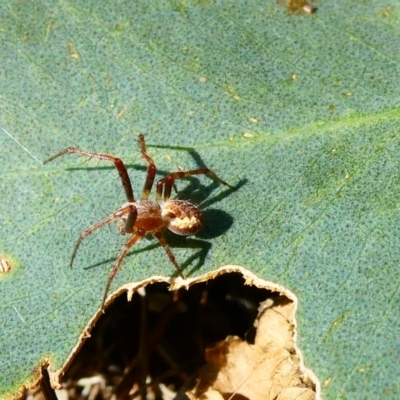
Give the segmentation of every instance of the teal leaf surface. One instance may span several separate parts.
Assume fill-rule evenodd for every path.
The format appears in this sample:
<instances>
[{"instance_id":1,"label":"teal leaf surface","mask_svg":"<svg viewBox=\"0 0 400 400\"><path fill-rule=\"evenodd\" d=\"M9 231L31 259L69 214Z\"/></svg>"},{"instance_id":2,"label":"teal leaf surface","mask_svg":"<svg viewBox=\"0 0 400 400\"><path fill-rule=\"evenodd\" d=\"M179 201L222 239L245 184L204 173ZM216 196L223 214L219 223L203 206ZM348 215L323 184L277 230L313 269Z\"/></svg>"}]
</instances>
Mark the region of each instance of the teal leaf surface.
<instances>
[{"instance_id":1,"label":"teal leaf surface","mask_svg":"<svg viewBox=\"0 0 400 400\"><path fill-rule=\"evenodd\" d=\"M0 278L0 397L18 390L44 358L51 360L51 370L60 369L92 315L98 310L109 271L124 241L114 224L95 233L82 244L72 269L67 268L76 239L84 229L115 211L126 201L117 173L111 164L68 155L43 166L42 161L68 146L117 155L127 164L137 198L141 194L146 168L137 147L137 135L143 133L161 176L170 171L207 166L236 188L232 191L203 177L178 182L178 189L197 202L209 217L204 235L170 246L189 277L197 276L227 264L242 265L264 279L285 286L298 296L298 343L307 365L320 378L324 399L399 398L400 266L399 166L400 146L400 0L389 4L375 1L321 1L314 15L292 14L273 1L58 1L4 0L0 6L0 257L9 259L13 270ZM156 275L172 276L176 271L155 241L144 240L132 249L110 289ZM200 241L211 243L200 262L195 255L204 248Z\"/></svg>"}]
</instances>

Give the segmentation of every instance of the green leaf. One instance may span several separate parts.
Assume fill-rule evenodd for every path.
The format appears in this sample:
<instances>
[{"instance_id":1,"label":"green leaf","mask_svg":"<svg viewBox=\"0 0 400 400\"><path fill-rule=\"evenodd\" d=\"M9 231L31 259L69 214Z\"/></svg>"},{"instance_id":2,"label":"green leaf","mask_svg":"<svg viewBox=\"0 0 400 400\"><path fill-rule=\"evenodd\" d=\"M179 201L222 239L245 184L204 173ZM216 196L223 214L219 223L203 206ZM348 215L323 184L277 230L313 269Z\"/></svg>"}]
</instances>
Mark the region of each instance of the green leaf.
<instances>
[{"instance_id":1,"label":"green leaf","mask_svg":"<svg viewBox=\"0 0 400 400\"><path fill-rule=\"evenodd\" d=\"M179 183L179 188L202 188L188 196L201 201L209 216L222 216L209 221L204 235L172 247L187 276L197 276L225 264L241 264L263 278L287 287L299 297L298 340L307 365L320 378L325 398L399 398L398 365L400 233L399 100L400 2L347 1L321 2L315 15L292 14L272 1L153 1L65 1L41 2L4 0L0 6L0 150L1 173L0 255L9 259L14 269L0 280L0 396L18 389L43 359L50 359L52 371L61 367L93 314L98 310L110 267L124 241L114 226L98 231L83 243L72 270L67 268L76 239L84 229L115 211L126 200L114 166L67 155L44 166L40 162L68 146L115 154L127 163L136 195L140 195L146 172L135 142L139 132L144 133L161 175L172 170L198 168L201 161L237 188L233 192L203 177ZM123 284L156 275L172 276L176 271L155 241L143 241L131 251L112 285L113 291ZM212 244L205 253L204 241Z\"/></svg>"}]
</instances>

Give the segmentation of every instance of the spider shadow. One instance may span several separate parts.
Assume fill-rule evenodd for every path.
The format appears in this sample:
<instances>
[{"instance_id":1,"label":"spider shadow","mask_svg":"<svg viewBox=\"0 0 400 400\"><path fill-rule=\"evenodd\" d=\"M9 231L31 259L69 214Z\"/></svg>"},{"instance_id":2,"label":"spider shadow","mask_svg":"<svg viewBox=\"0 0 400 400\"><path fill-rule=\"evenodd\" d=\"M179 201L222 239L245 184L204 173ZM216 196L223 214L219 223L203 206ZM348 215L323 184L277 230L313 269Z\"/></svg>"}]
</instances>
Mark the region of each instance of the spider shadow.
<instances>
[{"instance_id":1,"label":"spider shadow","mask_svg":"<svg viewBox=\"0 0 400 400\"><path fill-rule=\"evenodd\" d=\"M229 188L214 180L208 178L209 183L206 184L201 181L198 176L189 176L182 179L176 179L174 190L176 195L171 198L178 198L182 200L186 200L198 206L201 210L203 214L207 214L207 208L216 203L224 199L233 193L237 191L249 181L245 179L240 180L236 185ZM217 219L214 212L213 217L214 224L217 220L218 222L216 231L220 230L220 226L227 227L221 234L225 232L229 227L227 223L224 219L230 218L226 213L222 213ZM147 165L125 164L127 169L133 169L138 171L147 172ZM205 165L200 156L192 149L190 152L195 159L199 168L205 167ZM97 166L97 167L90 168L94 170L114 170L115 166ZM217 195L213 197L210 197L213 192L220 187L224 187L225 189ZM87 167L69 167L67 170L75 171L82 170L87 170ZM168 175L171 171L157 170L157 174L164 176ZM183 183L187 183L183 190L178 190L178 186ZM211 238L219 235L207 235L205 237ZM136 192L136 200L140 199ZM155 180L156 183L161 178ZM121 191L123 189L121 184Z\"/></svg>"},{"instance_id":2,"label":"spider shadow","mask_svg":"<svg viewBox=\"0 0 400 400\"><path fill-rule=\"evenodd\" d=\"M240 180L236 185L231 188L227 189L215 198L206 202L205 201L216 188L223 185L220 183L213 180L211 184L209 185L200 184L200 181L198 175L184 178L183 180L190 182L182 191L178 191L180 199L188 200L199 205L201 209L207 208L212 204L217 202L228 196L232 193L238 190L247 183L247 179ZM198 169L199 168L208 168L208 167L198 152L192 147L164 145L154 145L148 144L147 147L152 148L169 149L183 151L189 154L193 159ZM218 175L220 175L222 171L218 171ZM180 183L180 180L175 181ZM222 176L222 178L226 178Z\"/></svg>"},{"instance_id":3,"label":"spider shadow","mask_svg":"<svg viewBox=\"0 0 400 400\"><path fill-rule=\"evenodd\" d=\"M182 200L186 200L198 206L204 215L206 213L206 209L212 205L219 202L238 190L248 182L247 178L240 180L236 185L229 188L214 180L208 179L211 183L205 184L196 176L189 176L182 179L176 180L174 189L175 195L171 198L178 198ZM126 168L146 172L148 167L134 164L125 164ZM102 166L91 168L94 170L111 170L116 168L113 166ZM215 190L221 186L227 188L216 196L210 197ZM223 216L214 220L222 224L222 226L228 226L222 219L227 218L227 214L225 212ZM82 170L87 170L87 168L81 167L66 168L71 171ZM162 170L156 170L161 175L166 176L169 172ZM178 190L178 186L184 182L188 183L182 190ZM140 196L136 195L136 200L140 199ZM155 180L156 183L161 178ZM123 188L121 184L121 192Z\"/></svg>"},{"instance_id":4,"label":"spider shadow","mask_svg":"<svg viewBox=\"0 0 400 400\"><path fill-rule=\"evenodd\" d=\"M207 255L211 249L212 245L207 240L199 239L195 237L188 237L178 236L168 231L164 231L164 235L169 246L173 252L178 248L186 249L188 248L197 250L183 262L177 261L184 272L187 268L191 266L189 273L186 273L185 276L190 274L199 269L204 265ZM126 257L130 257L140 253L150 251L159 248L161 252L165 253L160 244L157 242L140 249L132 251ZM165 254L165 264L171 266L171 276L177 277L178 273L170 262L167 255ZM155 241L155 238L150 236L147 238L151 241Z\"/></svg>"},{"instance_id":5,"label":"spider shadow","mask_svg":"<svg viewBox=\"0 0 400 400\"><path fill-rule=\"evenodd\" d=\"M169 232L165 232L166 239L172 251L175 248L183 248L200 249L183 262L179 264L182 270L184 270L191 265L197 260L196 264L191 269L190 273L201 268L205 261L208 253L211 249L211 245L208 241L191 237L179 237ZM138 254L154 250L158 248L163 252L164 250L158 242L147 245L143 248L130 251L124 259L128 259ZM112 265L115 261L116 258L113 257L83 268L87 270L105 265ZM178 277L178 272L174 269L172 264L168 263L168 257L165 253L166 263L170 264L172 273L171 276ZM145 238L151 241L155 241L155 237L149 236Z\"/></svg>"}]
</instances>

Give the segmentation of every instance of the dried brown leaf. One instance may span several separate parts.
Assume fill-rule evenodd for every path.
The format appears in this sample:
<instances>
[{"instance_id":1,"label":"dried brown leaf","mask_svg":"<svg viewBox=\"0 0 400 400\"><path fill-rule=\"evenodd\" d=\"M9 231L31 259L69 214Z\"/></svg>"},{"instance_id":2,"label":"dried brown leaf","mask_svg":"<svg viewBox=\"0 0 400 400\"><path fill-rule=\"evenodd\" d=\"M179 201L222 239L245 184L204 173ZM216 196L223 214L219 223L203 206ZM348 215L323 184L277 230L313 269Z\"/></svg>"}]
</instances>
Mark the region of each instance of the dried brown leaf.
<instances>
[{"instance_id":1,"label":"dried brown leaf","mask_svg":"<svg viewBox=\"0 0 400 400\"><path fill-rule=\"evenodd\" d=\"M229 337L217 343L214 347L207 349L206 358L208 364L201 373L197 384L190 394L191 399L206 399L215 398L215 390L221 395L223 399L251 400L266 399L292 399L310 400L316 398L315 387L302 363L301 356L295 346L295 326L292 320L295 306L293 302L285 300L271 305L262 303L257 323L257 332L254 344L250 344L241 338L235 337Z\"/></svg>"}]
</instances>

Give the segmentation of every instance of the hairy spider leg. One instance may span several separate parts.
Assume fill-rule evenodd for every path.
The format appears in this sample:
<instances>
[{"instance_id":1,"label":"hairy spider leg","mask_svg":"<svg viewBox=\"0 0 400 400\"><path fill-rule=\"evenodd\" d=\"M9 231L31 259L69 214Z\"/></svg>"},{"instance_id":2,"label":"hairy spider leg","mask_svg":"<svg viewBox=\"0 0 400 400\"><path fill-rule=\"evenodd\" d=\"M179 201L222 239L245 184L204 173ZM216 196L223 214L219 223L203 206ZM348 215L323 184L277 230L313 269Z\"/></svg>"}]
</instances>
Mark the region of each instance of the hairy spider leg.
<instances>
[{"instance_id":1,"label":"hairy spider leg","mask_svg":"<svg viewBox=\"0 0 400 400\"><path fill-rule=\"evenodd\" d=\"M229 187L229 188L233 189L233 186L232 186L217 176L214 172L207 168L202 168L189 171L183 171L171 173L157 182L157 187L156 191L157 201L160 201L163 197L166 202L170 197L172 188L175 184L175 179L182 179L188 176L205 174L214 180Z\"/></svg>"},{"instance_id":2,"label":"hairy spider leg","mask_svg":"<svg viewBox=\"0 0 400 400\"><path fill-rule=\"evenodd\" d=\"M108 217L90 227L81 233L75 245L69 266L71 269L78 250L82 241L88 236L100 228L109 223L115 220L120 218L128 213L128 221L130 216L134 216L132 217L133 223L132 227L136 221L137 213L136 207L132 204L127 204Z\"/></svg>"},{"instance_id":3,"label":"hairy spider leg","mask_svg":"<svg viewBox=\"0 0 400 400\"><path fill-rule=\"evenodd\" d=\"M162 232L156 232L152 234L154 235L153 236L157 238L167 254L170 260L173 264L177 270L180 277L184 279L184 276L182 271L167 243L164 237Z\"/></svg>"},{"instance_id":4,"label":"hairy spider leg","mask_svg":"<svg viewBox=\"0 0 400 400\"><path fill-rule=\"evenodd\" d=\"M127 241L123 247L117 258L109 275L107 283L105 289L102 302L101 308L103 309L106 298L111 284L121 265L123 261L130 249L134 244L145 236L145 232L139 231Z\"/></svg>"},{"instance_id":5,"label":"hairy spider leg","mask_svg":"<svg viewBox=\"0 0 400 400\"><path fill-rule=\"evenodd\" d=\"M130 238L125 244L120 253L111 271L106 285L102 303L101 308L103 308L109 289L111 285L112 281L117 273L124 259L131 248L135 244L146 235L146 232L141 230L137 230L135 235ZM162 231L153 233L153 236L157 238L167 254L170 260L173 264L178 272L179 275L184 279L183 273L164 237Z\"/></svg>"},{"instance_id":6,"label":"hairy spider leg","mask_svg":"<svg viewBox=\"0 0 400 400\"><path fill-rule=\"evenodd\" d=\"M71 153L89 157L91 158L113 162L119 174L123 187L125 191L127 200L129 203L133 203L135 201L130 179L125 166L122 160L114 156L106 154L90 152L82 150L77 148L69 147L54 155L43 162L45 164L67 153Z\"/></svg>"},{"instance_id":7,"label":"hairy spider leg","mask_svg":"<svg viewBox=\"0 0 400 400\"><path fill-rule=\"evenodd\" d=\"M106 154L90 152L82 150L77 148L69 147L56 154L44 161L44 165L45 164L67 153L71 153L90 157L91 158L113 162L119 174L126 196L128 203L133 203L135 201L130 179L126 168L122 160L114 156ZM126 233L132 233L134 224L136 220L136 215L129 213L127 218L126 225L125 229Z\"/></svg>"},{"instance_id":8,"label":"hairy spider leg","mask_svg":"<svg viewBox=\"0 0 400 400\"><path fill-rule=\"evenodd\" d=\"M147 153L144 135L140 134L138 138L140 150L142 156L148 164L147 174L142 193L141 200L148 200L154 182L156 171L156 166L153 160Z\"/></svg>"}]
</instances>

